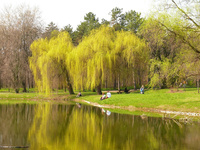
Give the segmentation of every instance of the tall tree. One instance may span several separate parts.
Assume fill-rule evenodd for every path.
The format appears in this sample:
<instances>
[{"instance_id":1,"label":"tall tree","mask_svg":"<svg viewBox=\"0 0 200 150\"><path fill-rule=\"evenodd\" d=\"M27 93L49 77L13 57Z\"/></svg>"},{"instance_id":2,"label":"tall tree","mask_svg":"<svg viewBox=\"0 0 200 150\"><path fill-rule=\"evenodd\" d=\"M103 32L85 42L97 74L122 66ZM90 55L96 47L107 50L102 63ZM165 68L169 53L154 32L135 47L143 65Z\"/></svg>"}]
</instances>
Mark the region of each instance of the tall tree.
<instances>
[{"instance_id":1,"label":"tall tree","mask_svg":"<svg viewBox=\"0 0 200 150\"><path fill-rule=\"evenodd\" d=\"M112 50L112 54L114 57L114 64L113 68L117 74L118 82L118 91L120 88L120 79L126 78L130 81L136 82L136 79L138 79L140 85L145 81L144 79L147 74L147 70L148 70L147 66L149 58L149 50L144 40L142 40L135 35L135 34L130 31L119 31L121 32L117 32L117 36L115 40L115 47L113 51Z\"/></svg>"},{"instance_id":2,"label":"tall tree","mask_svg":"<svg viewBox=\"0 0 200 150\"><path fill-rule=\"evenodd\" d=\"M19 92L19 89L22 85L25 93L26 91L26 87L29 87L30 83L30 78L31 74L29 69L28 58L31 54L29 47L30 45L33 41L41 36L42 26L38 8L31 9L29 6L23 5L21 5L16 8L8 7L10 8L5 8L2 13L0 19L0 25L2 28L1 36L2 42L1 49L3 50L4 64L2 67L3 73L2 73L6 81L8 81L7 85L14 88L17 93Z\"/></svg>"},{"instance_id":3,"label":"tall tree","mask_svg":"<svg viewBox=\"0 0 200 150\"><path fill-rule=\"evenodd\" d=\"M85 36L89 35L90 31L92 31L92 30L100 27L99 19L95 17L97 16L91 12L87 13L84 17L84 21L79 25L78 26L74 34L75 34L76 41L75 45L79 45L78 44L82 39Z\"/></svg>"},{"instance_id":4,"label":"tall tree","mask_svg":"<svg viewBox=\"0 0 200 150\"><path fill-rule=\"evenodd\" d=\"M162 86L165 81L168 87L178 85L178 82L181 82L181 80L186 80L187 77L192 75L196 77L199 71L194 72L192 65L193 64L198 62L200 51L199 46L199 22L198 20L200 3L197 1L188 1L184 0L178 1L172 0L170 1L165 1L165 3L161 2L162 5L159 5L158 11L153 13L151 21L148 21L150 30L146 29L142 30L147 33L143 36L150 41L149 44L151 47L152 54L155 54L151 64L150 70L152 79L151 78L151 83L152 87L156 85ZM184 58L182 54L189 56L192 56L194 51L196 54L196 58L192 57L188 57L192 60L185 59L181 59ZM188 54L185 50L186 49L192 54ZM188 67L188 62L190 62L190 67ZM198 67L194 67L197 69L198 70Z\"/></svg>"},{"instance_id":5,"label":"tall tree","mask_svg":"<svg viewBox=\"0 0 200 150\"><path fill-rule=\"evenodd\" d=\"M68 32L60 32L57 37L54 37L49 40L45 39L40 39L36 41L35 40L31 46L31 49L33 54L30 58L30 66L34 74L35 81L38 89L41 92L45 92L46 94L50 94L53 88L55 88L55 83L59 81L62 83L66 83L63 85L66 86L70 94L74 94L71 81L70 74L69 66L71 62L70 59L70 54L73 48L73 46L71 38Z\"/></svg>"},{"instance_id":6,"label":"tall tree","mask_svg":"<svg viewBox=\"0 0 200 150\"><path fill-rule=\"evenodd\" d=\"M200 54L199 41L197 40L199 36L199 31L200 27L199 22L199 12L200 2L198 1L188 0L184 0L178 1L173 0L162 3L161 3L163 7L160 7L168 11L167 12L163 11L159 11L159 14L155 16L158 18L158 22L168 31L172 33L175 37L181 40L181 41L189 46L191 50L195 51L198 54ZM170 18L170 20L168 19L166 18ZM162 15L160 15L160 14L164 14Z\"/></svg>"},{"instance_id":7,"label":"tall tree","mask_svg":"<svg viewBox=\"0 0 200 150\"><path fill-rule=\"evenodd\" d=\"M72 37L73 31L73 29L71 25L69 24L62 29L60 30L63 31L67 31L70 35L72 39L73 35Z\"/></svg>"},{"instance_id":8,"label":"tall tree","mask_svg":"<svg viewBox=\"0 0 200 150\"><path fill-rule=\"evenodd\" d=\"M138 29L144 21L144 18L141 17L141 13L136 13L138 12L132 10L130 11L125 13L125 19L126 25L125 29L128 31L133 31L131 32L137 33Z\"/></svg>"},{"instance_id":9,"label":"tall tree","mask_svg":"<svg viewBox=\"0 0 200 150\"><path fill-rule=\"evenodd\" d=\"M111 22L103 18L101 22L101 25L109 25L110 23Z\"/></svg>"},{"instance_id":10,"label":"tall tree","mask_svg":"<svg viewBox=\"0 0 200 150\"><path fill-rule=\"evenodd\" d=\"M150 48L150 62L151 62L149 67L150 69L149 75L150 81L150 87L155 87L164 88L169 87L174 84L177 78L177 75L173 75L166 71L175 70L171 68L173 63L175 63L177 54L180 52L183 46L180 41L176 38L161 25L157 20L157 19L149 17L143 24L140 28L138 34L144 38L147 41Z\"/></svg>"},{"instance_id":11,"label":"tall tree","mask_svg":"<svg viewBox=\"0 0 200 150\"><path fill-rule=\"evenodd\" d=\"M55 23L54 22L50 22L46 28L45 27L45 32L43 34L43 38L47 38L46 37L49 39L53 36L52 33L53 31L59 31L59 29ZM54 32L54 33L55 33L56 32Z\"/></svg>"},{"instance_id":12,"label":"tall tree","mask_svg":"<svg viewBox=\"0 0 200 150\"><path fill-rule=\"evenodd\" d=\"M84 20L86 21L83 21L87 23L87 28L88 26L86 33L86 35L88 35L90 31L99 27L100 26L99 19L95 17L97 16L91 12L90 12L85 15L87 16L84 16Z\"/></svg>"},{"instance_id":13,"label":"tall tree","mask_svg":"<svg viewBox=\"0 0 200 150\"><path fill-rule=\"evenodd\" d=\"M4 62L5 56L5 44L4 44L6 41L5 36L0 36L0 90L2 88L5 81L4 79L3 81L3 68L5 61ZM4 30L4 26L1 25L0 28L0 35L1 35L5 34L3 32Z\"/></svg>"},{"instance_id":14,"label":"tall tree","mask_svg":"<svg viewBox=\"0 0 200 150\"><path fill-rule=\"evenodd\" d=\"M115 30L118 31L124 29L125 29L125 15L121 12L123 11L122 7L121 9L117 7L116 7L112 9L110 13L111 15L111 21L110 21L112 28L113 26Z\"/></svg>"},{"instance_id":15,"label":"tall tree","mask_svg":"<svg viewBox=\"0 0 200 150\"><path fill-rule=\"evenodd\" d=\"M101 95L101 87L105 80L105 76L106 72L108 72L110 66L111 60L111 51L113 50L113 46L114 32L112 28L103 26L98 29L91 31L91 32L88 37L85 37L74 52L74 58L75 58L71 68L73 71L75 75L74 76L74 83L77 89L79 87L83 88L83 85L86 85L85 89L86 88L92 89L97 88L97 93Z\"/></svg>"}]
</instances>

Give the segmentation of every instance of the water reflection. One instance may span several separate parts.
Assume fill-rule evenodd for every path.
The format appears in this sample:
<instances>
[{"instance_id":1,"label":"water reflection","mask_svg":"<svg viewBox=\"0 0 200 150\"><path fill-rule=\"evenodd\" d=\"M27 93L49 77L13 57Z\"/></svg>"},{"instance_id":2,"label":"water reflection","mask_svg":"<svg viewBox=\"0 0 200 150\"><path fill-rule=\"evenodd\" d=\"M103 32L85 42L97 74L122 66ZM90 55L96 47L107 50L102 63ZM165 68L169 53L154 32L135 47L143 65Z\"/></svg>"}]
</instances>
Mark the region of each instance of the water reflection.
<instances>
[{"instance_id":1,"label":"water reflection","mask_svg":"<svg viewBox=\"0 0 200 150\"><path fill-rule=\"evenodd\" d=\"M145 116L141 116L123 115L114 113L106 114L107 110L78 104L72 105L61 105L41 104L39 105L14 105L4 106L0 105L0 144L21 145L30 145L30 150L62 150L66 149L73 150L86 150L90 149L101 150L130 150L134 149L138 150L161 149L198 149L200 146L199 142L200 136L200 127L198 123L187 124L181 123L175 120L165 120L161 118L153 118Z\"/></svg>"},{"instance_id":2,"label":"water reflection","mask_svg":"<svg viewBox=\"0 0 200 150\"><path fill-rule=\"evenodd\" d=\"M29 128L32 124L34 115L34 105L27 105L18 104L14 105L0 105L0 146L4 145L8 146L17 145L29 145L28 140L27 142Z\"/></svg>"}]
</instances>

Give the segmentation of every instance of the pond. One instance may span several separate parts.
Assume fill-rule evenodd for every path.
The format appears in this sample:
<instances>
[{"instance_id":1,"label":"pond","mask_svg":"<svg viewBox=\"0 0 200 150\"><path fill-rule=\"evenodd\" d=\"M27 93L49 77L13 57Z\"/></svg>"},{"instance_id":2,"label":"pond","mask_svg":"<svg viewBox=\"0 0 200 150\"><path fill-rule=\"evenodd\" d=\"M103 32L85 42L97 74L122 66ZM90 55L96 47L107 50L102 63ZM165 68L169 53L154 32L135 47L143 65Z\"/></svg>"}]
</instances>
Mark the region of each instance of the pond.
<instances>
[{"instance_id":1,"label":"pond","mask_svg":"<svg viewBox=\"0 0 200 150\"><path fill-rule=\"evenodd\" d=\"M177 120L166 120L161 118L145 117L115 113L105 110L104 111L100 108L91 106L74 104L52 104L47 103L43 104L22 104L0 105L0 146L6 149L10 148L1 146L29 146L29 148L19 148L26 150L28 149L33 150L98 150L146 150L154 149L152 150L194 149L198 149L200 146L200 124L197 122L187 123L182 123Z\"/></svg>"}]
</instances>

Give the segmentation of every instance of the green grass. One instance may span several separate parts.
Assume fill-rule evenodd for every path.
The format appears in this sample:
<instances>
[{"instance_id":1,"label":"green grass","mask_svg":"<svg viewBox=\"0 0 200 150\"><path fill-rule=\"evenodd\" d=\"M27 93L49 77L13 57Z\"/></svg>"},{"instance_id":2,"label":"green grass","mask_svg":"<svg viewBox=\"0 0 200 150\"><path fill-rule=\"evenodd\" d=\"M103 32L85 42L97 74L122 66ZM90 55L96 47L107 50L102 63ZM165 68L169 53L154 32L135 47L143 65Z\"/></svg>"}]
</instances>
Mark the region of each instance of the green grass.
<instances>
[{"instance_id":1,"label":"green grass","mask_svg":"<svg viewBox=\"0 0 200 150\"><path fill-rule=\"evenodd\" d=\"M91 102L98 103L102 105L106 105L125 106L133 106L137 108L158 109L162 110L185 111L196 112L200 112L200 94L198 94L196 89L194 87L193 89L189 88L191 89L186 89L186 91L183 91L183 89L179 89L179 92L174 91L176 92L172 93L169 89L157 90L151 90L145 91L145 94L141 94L138 92L128 94L122 93L124 94L118 94L112 93L112 94L111 98L101 101L100 100L100 95L84 96L80 98Z\"/></svg>"},{"instance_id":2,"label":"green grass","mask_svg":"<svg viewBox=\"0 0 200 150\"><path fill-rule=\"evenodd\" d=\"M7 93L1 92L0 93L0 99L13 99L11 98L16 99L24 99L37 98L41 98L45 96L40 95L37 93L17 93L19 94L14 93L10 93L6 92Z\"/></svg>"},{"instance_id":3,"label":"green grass","mask_svg":"<svg viewBox=\"0 0 200 150\"><path fill-rule=\"evenodd\" d=\"M200 94L198 94L196 88L186 88L186 91L182 91L184 90L180 88L178 93L175 88L174 92L172 92L168 89L156 90L147 90L146 89L145 94L140 94L138 90L132 93L128 94L122 93L123 94L112 93L112 91L111 90L112 95L111 98L101 101L100 100L101 95L98 95L94 92L86 91L88 92L82 92L83 97L81 97L77 99L85 100L103 105L109 105L125 107L132 106L138 110L147 109L156 109L163 110L180 111L193 112L200 113ZM76 93L77 95L78 91L75 91L75 95L68 95L70 94L61 90L55 91L52 95L48 97L34 92L34 89L30 89L30 93L23 93L21 92L17 94L13 92L15 91L8 92L8 89L1 89L0 92L0 102L1 104L10 103L35 103L49 101L58 101L62 100L66 101L71 100L76 98Z\"/></svg>"}]
</instances>

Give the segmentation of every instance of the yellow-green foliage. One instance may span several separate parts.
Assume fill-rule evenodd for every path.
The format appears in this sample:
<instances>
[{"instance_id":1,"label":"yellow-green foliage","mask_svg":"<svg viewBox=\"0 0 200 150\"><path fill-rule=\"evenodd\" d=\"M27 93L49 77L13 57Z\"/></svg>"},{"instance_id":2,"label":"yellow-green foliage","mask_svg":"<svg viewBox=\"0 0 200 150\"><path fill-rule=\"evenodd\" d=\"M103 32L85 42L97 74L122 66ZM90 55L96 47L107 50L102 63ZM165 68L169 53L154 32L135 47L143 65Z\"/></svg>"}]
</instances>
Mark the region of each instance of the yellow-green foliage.
<instances>
[{"instance_id":1,"label":"yellow-green foliage","mask_svg":"<svg viewBox=\"0 0 200 150\"><path fill-rule=\"evenodd\" d=\"M177 82L180 76L180 68L178 64L176 63L172 63L170 60L170 59L162 57L162 61L154 59L151 60L150 69L150 76L151 80L149 84L149 86L153 88L154 87L159 87L163 86L164 81L166 82L165 84L169 87L173 85L176 81Z\"/></svg>"},{"instance_id":2,"label":"yellow-green foliage","mask_svg":"<svg viewBox=\"0 0 200 150\"><path fill-rule=\"evenodd\" d=\"M39 91L42 91L42 75L40 69L41 71L41 62L43 57L47 54L49 47L48 40L46 39L40 39L36 41L35 41L32 43L30 48L32 52L32 57L29 58L30 66L31 70L32 69L34 76L35 81Z\"/></svg>"},{"instance_id":3,"label":"yellow-green foliage","mask_svg":"<svg viewBox=\"0 0 200 150\"><path fill-rule=\"evenodd\" d=\"M82 89L85 84L87 88L94 88L98 85L102 83L107 79L112 80L112 69L119 73L124 74L128 72L132 72L136 62L137 63L142 65L145 69L148 58L148 49L144 41L140 39L134 34L130 32L120 31L121 32L116 32L110 27L103 26L97 30L93 30L89 36L84 38L80 45L75 49L73 53L74 57L74 63L73 74L75 86L76 88L81 87Z\"/></svg>"},{"instance_id":4,"label":"yellow-green foliage","mask_svg":"<svg viewBox=\"0 0 200 150\"><path fill-rule=\"evenodd\" d=\"M29 58L30 64L30 66L33 72L37 88L38 87L39 92L45 92L48 94L50 93L53 87L53 79L57 76L63 76L62 80L65 80L65 77L68 70L68 64L70 63L69 58L70 52L72 51L73 47L72 41L68 33L66 32L60 32L57 37L54 37L49 40L45 39L40 39L32 43L31 48L32 53L32 57Z\"/></svg>"},{"instance_id":5,"label":"yellow-green foliage","mask_svg":"<svg viewBox=\"0 0 200 150\"><path fill-rule=\"evenodd\" d=\"M129 31L119 31L121 32L117 32L117 37L115 41L115 50L113 55L117 56L118 53L118 56L121 55L121 58L125 59L128 64L130 65L134 65L135 60L139 58L137 57L141 57L148 53L145 52L148 52L146 48L147 48L145 42L140 39L133 33Z\"/></svg>"},{"instance_id":6,"label":"yellow-green foliage","mask_svg":"<svg viewBox=\"0 0 200 150\"><path fill-rule=\"evenodd\" d=\"M117 144L112 142L111 138L111 134L107 134L104 136L103 116L99 115L92 111L88 112L83 109L72 109L72 112L69 112L69 108L62 112L61 113L57 107L57 113L53 113L54 111L52 105L48 104L44 105L38 105L36 109L34 118L32 126L29 131L28 138L31 145L30 150L40 150L45 148L49 150L79 150L79 149L83 150L94 149L94 150L101 149L116 149ZM65 122L64 127L58 122ZM61 119L65 116L65 120L61 120ZM107 141L104 144L103 141ZM102 138L105 137L105 139Z\"/></svg>"},{"instance_id":7,"label":"yellow-green foliage","mask_svg":"<svg viewBox=\"0 0 200 150\"><path fill-rule=\"evenodd\" d=\"M200 62L198 58L198 55L195 54L197 53L190 51L189 52L187 46L186 49L182 49L182 51L178 54L177 55L176 59L176 63L174 64L179 72L178 72L179 74L180 80L183 80L181 81L191 78L195 77L194 78L198 77L198 74L200 74Z\"/></svg>"},{"instance_id":8,"label":"yellow-green foliage","mask_svg":"<svg viewBox=\"0 0 200 150\"><path fill-rule=\"evenodd\" d=\"M31 48L33 55L30 59L30 66L33 71L37 87L42 92L50 93L53 86L53 82L54 78L61 76L60 82L64 82L66 74L69 74L73 80L73 84L76 89L80 89L89 88L93 89L97 86L101 84L106 80L112 80L113 75L113 71L123 77L123 74L131 74L139 69L144 72L146 69L148 58L148 49L144 41L140 39L134 34L130 32L123 31L117 32L112 28L107 26L103 26L98 29L91 31L90 35L84 38L78 47L73 47L71 39L68 33L64 32L60 33L56 36L52 38L48 41L47 39L41 39L34 42L31 46Z\"/></svg>"},{"instance_id":9,"label":"yellow-green foliage","mask_svg":"<svg viewBox=\"0 0 200 150\"><path fill-rule=\"evenodd\" d=\"M138 68L139 69L144 73L147 71L147 67L149 52L148 48L144 40L139 39L135 34L129 31L118 31L116 34L116 38L114 43L115 47L113 51L112 50L112 54L114 57L114 62L115 68L118 68L118 74L122 74L119 76L123 75L123 73L128 73L137 72Z\"/></svg>"},{"instance_id":10,"label":"yellow-green foliage","mask_svg":"<svg viewBox=\"0 0 200 150\"><path fill-rule=\"evenodd\" d=\"M73 75L76 88L78 88L78 86L82 86L80 87L83 88L83 83L85 83L87 88L94 88L98 85L104 80L105 74L111 66L111 57L112 57L111 53L113 49L113 41L115 37L113 28L103 26L103 27L100 28L91 32L89 36L84 38L83 40L79 45L73 52L74 56L74 62Z\"/></svg>"}]
</instances>

